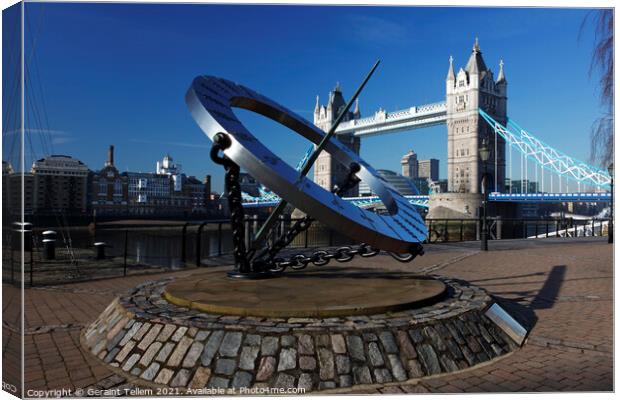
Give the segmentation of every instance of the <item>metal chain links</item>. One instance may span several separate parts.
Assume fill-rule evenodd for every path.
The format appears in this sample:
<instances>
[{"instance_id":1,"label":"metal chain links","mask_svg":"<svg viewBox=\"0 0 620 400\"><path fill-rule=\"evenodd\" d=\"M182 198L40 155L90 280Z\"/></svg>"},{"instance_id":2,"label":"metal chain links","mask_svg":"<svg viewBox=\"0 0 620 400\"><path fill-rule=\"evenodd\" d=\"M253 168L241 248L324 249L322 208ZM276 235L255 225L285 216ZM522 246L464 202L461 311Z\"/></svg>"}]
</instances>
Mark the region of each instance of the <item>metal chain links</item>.
<instances>
[{"instance_id":1,"label":"metal chain links","mask_svg":"<svg viewBox=\"0 0 620 400\"><path fill-rule=\"evenodd\" d=\"M311 263L316 266L325 266L333 259L342 263L351 261L357 255L365 258L376 256L381 250L364 243L354 248L350 246L344 246L337 248L333 253L326 250L318 250L310 255L300 254L293 255L287 259L276 256L283 250L301 233L307 230L315 220L311 216L307 216L295 222L287 231L282 233L279 238L249 261L254 252L247 252L245 244L244 212L239 177L240 167L226 156L221 157L218 153L230 146L230 138L226 135L221 133L215 136L213 146L210 153L211 159L216 163L224 166L226 172L225 177L225 188L231 215L232 237L236 271L251 273L277 273L282 272L289 267L294 270L304 269ZM355 174L361 170L358 164L352 163L345 181L339 186L335 186L332 192L340 196L356 186L361 181ZM419 255L423 254L421 245L415 244L410 254L403 256L394 253L388 252L395 260L402 262L409 262Z\"/></svg>"}]
</instances>

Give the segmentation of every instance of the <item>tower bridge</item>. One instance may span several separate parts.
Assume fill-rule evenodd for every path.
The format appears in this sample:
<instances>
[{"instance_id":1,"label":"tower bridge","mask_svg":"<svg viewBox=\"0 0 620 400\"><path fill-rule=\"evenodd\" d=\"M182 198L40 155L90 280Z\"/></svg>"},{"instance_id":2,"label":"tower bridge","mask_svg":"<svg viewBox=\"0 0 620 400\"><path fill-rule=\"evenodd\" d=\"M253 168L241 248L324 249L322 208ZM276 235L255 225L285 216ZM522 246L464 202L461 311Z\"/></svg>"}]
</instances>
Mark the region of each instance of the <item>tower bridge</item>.
<instances>
[{"instance_id":1,"label":"tower bridge","mask_svg":"<svg viewBox=\"0 0 620 400\"><path fill-rule=\"evenodd\" d=\"M474 199L472 203L465 205L464 209L477 209L483 191L490 193L489 200L496 202L526 202L575 201L598 202L609 201L610 176L606 171L583 162L556 150L521 127L507 115L508 86L503 61L499 60L497 78L484 61L477 38L466 65L455 70L454 59L450 57L445 83L445 100L390 112L381 108L372 115L362 119L358 101L354 110L347 113L336 131L338 139L359 155L362 138L446 124L447 128L448 193L444 197L465 198ZM321 152L314 166L314 181L325 189L330 190L345 179L348 171L327 152ZM317 95L314 113L314 124L327 132L346 104L339 83L330 93L326 104L322 106ZM532 178L541 178L544 187L546 173L550 190L546 193L513 193L512 185L508 193L503 193L507 167L511 183L513 178L513 152L520 163L521 187ZM356 188L345 193L345 197L360 207L371 206L378 201L373 198L359 198ZM244 198L247 207L266 206L277 200L267 195L260 198ZM429 196L409 196L411 203L421 207L429 207ZM484 140L490 146L489 160L483 164L478 153ZM568 181L577 182L579 190L575 193L568 189ZM314 149L311 145L298 166L302 165ZM486 179L481 179L486 170Z\"/></svg>"}]
</instances>

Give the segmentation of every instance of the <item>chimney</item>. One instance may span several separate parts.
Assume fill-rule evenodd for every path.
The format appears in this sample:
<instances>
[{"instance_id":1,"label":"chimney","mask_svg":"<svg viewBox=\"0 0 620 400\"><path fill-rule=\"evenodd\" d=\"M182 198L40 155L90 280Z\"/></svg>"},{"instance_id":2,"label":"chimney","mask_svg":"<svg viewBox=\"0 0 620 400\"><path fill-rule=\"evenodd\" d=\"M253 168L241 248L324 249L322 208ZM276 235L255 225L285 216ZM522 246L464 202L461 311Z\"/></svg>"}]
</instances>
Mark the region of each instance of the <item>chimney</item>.
<instances>
[{"instance_id":1,"label":"chimney","mask_svg":"<svg viewBox=\"0 0 620 400\"><path fill-rule=\"evenodd\" d=\"M109 146L108 155L108 159L106 163L106 166L114 166L114 146L112 145Z\"/></svg>"}]
</instances>

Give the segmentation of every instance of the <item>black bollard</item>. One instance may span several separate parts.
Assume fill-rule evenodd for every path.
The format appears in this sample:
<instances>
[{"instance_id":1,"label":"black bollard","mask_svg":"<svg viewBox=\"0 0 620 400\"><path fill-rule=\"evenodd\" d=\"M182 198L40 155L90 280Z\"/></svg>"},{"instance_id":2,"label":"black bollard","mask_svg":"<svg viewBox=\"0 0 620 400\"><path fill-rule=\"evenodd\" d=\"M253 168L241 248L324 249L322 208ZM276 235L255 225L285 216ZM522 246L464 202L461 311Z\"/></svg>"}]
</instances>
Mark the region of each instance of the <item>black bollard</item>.
<instances>
[{"instance_id":1,"label":"black bollard","mask_svg":"<svg viewBox=\"0 0 620 400\"><path fill-rule=\"evenodd\" d=\"M105 259L105 250L106 246L107 246L105 242L97 242L93 244L96 250L96 258L97 260L101 260Z\"/></svg>"},{"instance_id":2,"label":"black bollard","mask_svg":"<svg viewBox=\"0 0 620 400\"><path fill-rule=\"evenodd\" d=\"M55 260L55 249L56 237L57 233L51 230L47 230L42 233L43 238L42 242L43 242L44 251L43 255L44 259L49 260Z\"/></svg>"}]
</instances>

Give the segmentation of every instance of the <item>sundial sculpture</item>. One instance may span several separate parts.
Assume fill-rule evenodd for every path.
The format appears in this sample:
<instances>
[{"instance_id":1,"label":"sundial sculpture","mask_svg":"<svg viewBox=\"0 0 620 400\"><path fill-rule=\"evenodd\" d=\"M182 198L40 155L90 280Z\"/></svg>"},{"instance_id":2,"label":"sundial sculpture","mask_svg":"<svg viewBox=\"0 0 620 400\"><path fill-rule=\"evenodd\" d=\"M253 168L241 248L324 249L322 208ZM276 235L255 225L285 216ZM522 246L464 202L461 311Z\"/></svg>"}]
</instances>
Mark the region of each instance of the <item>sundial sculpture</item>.
<instances>
[{"instance_id":1,"label":"sundial sculpture","mask_svg":"<svg viewBox=\"0 0 620 400\"><path fill-rule=\"evenodd\" d=\"M266 97L244 86L225 79L211 76L200 76L195 78L185 97L186 102L193 117L203 131L214 143L211 153L212 159L226 168L226 190L229 197L234 246L235 270L228 275L235 277L250 278L266 277L291 265L292 269L304 268L310 261L317 265L324 265L332 258L345 262L355 255L369 256L377 253L379 249L390 252L401 261L409 261L422 252L421 242L427 238L428 232L423 220L415 208L368 164L333 136L338 124L377 66L378 62L339 116L331 130L327 133L295 113ZM309 217L297 224L275 244L262 250L245 248L243 233L243 210L238 179L240 167L285 200L306 213ZM232 106L255 112L282 124L317 145L315 152L308 160L301 173L283 161L258 140L234 115ZM307 228L314 218L330 228L364 244L357 249L343 248L330 255L325 251L318 251L311 257L299 255L288 261L276 257L278 252L292 241L295 235ZM341 184L341 190L327 191L305 176L322 149L329 152L336 160L349 167L348 181ZM381 200L388 213L381 215L362 209L340 198L338 194L357 184L362 179ZM283 207L279 206L257 235L257 244ZM397 256L408 252L406 257Z\"/></svg>"}]
</instances>

